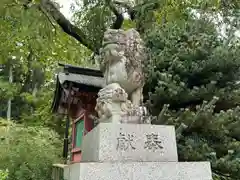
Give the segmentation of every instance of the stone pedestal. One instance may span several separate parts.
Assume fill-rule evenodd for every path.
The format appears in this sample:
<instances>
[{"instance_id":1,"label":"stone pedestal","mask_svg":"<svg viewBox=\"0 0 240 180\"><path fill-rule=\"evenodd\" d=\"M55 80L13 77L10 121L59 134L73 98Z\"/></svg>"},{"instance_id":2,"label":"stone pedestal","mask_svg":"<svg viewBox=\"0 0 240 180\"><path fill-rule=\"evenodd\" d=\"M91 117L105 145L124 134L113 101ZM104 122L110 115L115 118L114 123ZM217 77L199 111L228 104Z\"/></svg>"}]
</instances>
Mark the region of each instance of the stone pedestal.
<instances>
[{"instance_id":1,"label":"stone pedestal","mask_svg":"<svg viewBox=\"0 0 240 180\"><path fill-rule=\"evenodd\" d=\"M92 162L90 163L78 163L68 166L65 170L65 177L68 177L69 180L212 180L211 174L210 163L206 162L132 162L112 163L108 162L102 163Z\"/></svg>"},{"instance_id":2,"label":"stone pedestal","mask_svg":"<svg viewBox=\"0 0 240 180\"><path fill-rule=\"evenodd\" d=\"M138 161L158 161L156 162L178 161L176 140L175 139L175 130L173 126L150 125L146 124L123 124L105 123L101 123L84 137L82 147L82 162L125 162L129 161L133 162Z\"/></svg>"},{"instance_id":3,"label":"stone pedestal","mask_svg":"<svg viewBox=\"0 0 240 180\"><path fill-rule=\"evenodd\" d=\"M110 180L114 179L119 180L212 180L211 168L209 162L178 162L176 141L175 138L175 130L173 126L150 125L146 124L125 124L105 123L101 123L85 136L82 145L82 162L67 166L64 170L64 178L67 180Z\"/></svg>"}]
</instances>

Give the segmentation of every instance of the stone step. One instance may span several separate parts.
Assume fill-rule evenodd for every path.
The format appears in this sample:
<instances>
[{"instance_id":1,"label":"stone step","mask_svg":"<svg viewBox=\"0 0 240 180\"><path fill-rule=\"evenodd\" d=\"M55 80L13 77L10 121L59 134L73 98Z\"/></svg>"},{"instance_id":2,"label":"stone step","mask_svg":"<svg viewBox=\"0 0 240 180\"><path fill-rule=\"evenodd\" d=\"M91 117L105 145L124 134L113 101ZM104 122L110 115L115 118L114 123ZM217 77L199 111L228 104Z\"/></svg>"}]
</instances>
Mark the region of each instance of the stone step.
<instances>
[{"instance_id":1,"label":"stone step","mask_svg":"<svg viewBox=\"0 0 240 180\"><path fill-rule=\"evenodd\" d=\"M128 180L212 180L212 176L211 172L210 163L208 162L141 162L113 163L107 162L109 163L98 163L78 163L67 166L64 170L64 178L67 180Z\"/></svg>"},{"instance_id":2,"label":"stone step","mask_svg":"<svg viewBox=\"0 0 240 180\"><path fill-rule=\"evenodd\" d=\"M175 136L175 131L174 126L151 125L149 124L125 124L105 123L101 123L96 127L84 137L81 149L82 151L82 155L81 162L111 162L142 161L171 162L169 161L178 162L177 148Z\"/></svg>"}]
</instances>

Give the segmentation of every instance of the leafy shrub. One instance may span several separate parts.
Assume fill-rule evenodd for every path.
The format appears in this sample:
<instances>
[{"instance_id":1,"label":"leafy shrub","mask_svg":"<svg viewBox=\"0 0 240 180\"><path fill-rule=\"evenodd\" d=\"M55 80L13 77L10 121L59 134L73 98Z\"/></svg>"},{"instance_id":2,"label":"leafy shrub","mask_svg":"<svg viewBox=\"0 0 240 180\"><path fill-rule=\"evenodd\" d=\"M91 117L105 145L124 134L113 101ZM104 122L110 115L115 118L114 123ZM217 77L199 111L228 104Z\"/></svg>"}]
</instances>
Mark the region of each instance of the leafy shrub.
<instances>
[{"instance_id":1,"label":"leafy shrub","mask_svg":"<svg viewBox=\"0 0 240 180\"><path fill-rule=\"evenodd\" d=\"M38 127L25 127L14 124L10 124L6 123L4 127L2 122L0 128L0 169L9 169L8 180L47 180L51 179L52 163L60 162L61 148L61 143L56 133L46 128Z\"/></svg>"},{"instance_id":2,"label":"leafy shrub","mask_svg":"<svg viewBox=\"0 0 240 180\"><path fill-rule=\"evenodd\" d=\"M0 170L0 180L7 180L8 174L8 170Z\"/></svg>"}]
</instances>

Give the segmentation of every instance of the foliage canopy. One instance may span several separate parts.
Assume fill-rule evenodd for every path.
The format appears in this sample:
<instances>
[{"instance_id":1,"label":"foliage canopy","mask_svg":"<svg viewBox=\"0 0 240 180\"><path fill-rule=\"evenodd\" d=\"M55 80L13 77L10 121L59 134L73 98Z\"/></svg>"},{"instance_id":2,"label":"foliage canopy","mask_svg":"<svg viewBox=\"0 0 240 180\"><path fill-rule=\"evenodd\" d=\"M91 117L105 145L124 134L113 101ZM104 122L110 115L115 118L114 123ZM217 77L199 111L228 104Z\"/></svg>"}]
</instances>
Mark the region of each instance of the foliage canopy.
<instances>
[{"instance_id":1,"label":"foliage canopy","mask_svg":"<svg viewBox=\"0 0 240 180\"><path fill-rule=\"evenodd\" d=\"M152 115L157 116L152 123L159 124L172 124L176 126L180 161L198 161L207 160L211 161L215 180L234 180L240 178L240 119L239 105L240 101L239 81L240 55L240 42L236 32L240 27L240 2L236 0L228 1L192 1L168 0L164 1L152 0L117 1L109 0L85 0L82 4L77 3L81 8L75 12L73 20L69 21L59 10L58 6L50 0L27 1L23 0L1 0L0 5L0 38L1 42L0 49L0 62L7 67L0 73L0 100L1 108L0 115L4 118L6 112L5 105L8 98L12 98L13 106L13 117L21 123L42 126L48 126L57 130L62 128L62 122L48 113L52 94L52 75L56 70L56 59L64 61L68 63L86 66L93 63L85 59L92 53L98 54L104 32L107 28L126 29L133 27L139 31L148 48L149 60L145 62L146 72L145 98ZM10 67L13 67L14 81L11 85L7 80ZM122 14L128 14L127 18Z\"/></svg>"}]
</instances>

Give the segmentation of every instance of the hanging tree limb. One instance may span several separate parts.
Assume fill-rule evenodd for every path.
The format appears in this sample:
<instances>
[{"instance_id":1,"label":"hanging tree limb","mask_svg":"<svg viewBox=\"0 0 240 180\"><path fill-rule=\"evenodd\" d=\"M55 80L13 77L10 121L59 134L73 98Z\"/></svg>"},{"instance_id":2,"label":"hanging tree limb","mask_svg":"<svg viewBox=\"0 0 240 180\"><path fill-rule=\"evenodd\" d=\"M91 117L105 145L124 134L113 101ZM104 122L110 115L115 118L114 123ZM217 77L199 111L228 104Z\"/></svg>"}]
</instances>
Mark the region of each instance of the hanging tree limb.
<instances>
[{"instance_id":1,"label":"hanging tree limb","mask_svg":"<svg viewBox=\"0 0 240 180\"><path fill-rule=\"evenodd\" d=\"M50 17L61 27L63 31L74 38L90 50L94 52L94 54L99 54L99 48L94 45L82 30L78 27L72 24L60 11L56 6L55 3L50 0L40 0L39 9ZM124 17L123 12L118 11L117 7L126 9L128 13L130 16L131 20L134 20L138 18L137 15L137 9L140 9L138 8L142 6L145 4L138 5L133 7L124 2L122 2L111 0L105 0L107 5L111 11L112 11L116 18L116 19L110 28L115 29L120 29L122 26L124 19ZM150 10L154 10L158 8L158 4L148 3L152 5L151 6ZM26 8L28 8L28 4L32 4L32 0L28 0L26 4L22 5ZM52 23L51 20L50 23Z\"/></svg>"},{"instance_id":2,"label":"hanging tree limb","mask_svg":"<svg viewBox=\"0 0 240 180\"><path fill-rule=\"evenodd\" d=\"M48 15L40 5L38 9L40 10L50 23L54 29L55 31L54 30L56 36L56 28L52 21Z\"/></svg>"},{"instance_id":3,"label":"hanging tree limb","mask_svg":"<svg viewBox=\"0 0 240 180\"><path fill-rule=\"evenodd\" d=\"M138 10L139 10L141 6L145 6L149 9L147 10L154 10L158 9L160 5L159 2L154 2L156 1L150 2L149 2L146 4L140 4L135 6L131 6L129 3L116 0L105 0L108 5L110 10L113 12L116 17L116 19L112 26L110 27L113 29L120 29L122 26L124 20L124 16L123 13L119 12L116 7L117 5L121 7L119 8L123 8L126 9L127 12L130 17L131 20L133 20L137 19Z\"/></svg>"},{"instance_id":4,"label":"hanging tree limb","mask_svg":"<svg viewBox=\"0 0 240 180\"><path fill-rule=\"evenodd\" d=\"M97 54L98 51L86 36L81 29L74 25L68 20L66 18L59 10L51 0L41 0L40 5L56 22L62 29L64 32L73 37L77 40L83 45L94 52L96 52Z\"/></svg>"},{"instance_id":5,"label":"hanging tree limb","mask_svg":"<svg viewBox=\"0 0 240 180\"><path fill-rule=\"evenodd\" d=\"M127 2L120 1L116 0L114 3L120 6L126 10L131 20L136 22L136 29L140 34L145 32L145 28L146 29L144 20L145 20L150 21L147 23L150 24L154 22L153 18L150 18L151 20L145 18L148 17L147 14L148 13L152 12L156 10L160 7L160 2L155 0L150 0L146 2L141 3L134 6L131 5Z\"/></svg>"},{"instance_id":6,"label":"hanging tree limb","mask_svg":"<svg viewBox=\"0 0 240 180\"><path fill-rule=\"evenodd\" d=\"M118 5L124 8L125 10L126 8L126 10L129 15L131 20L134 20L136 16L136 12L135 8L137 7L132 7L132 6L125 2L119 1L114 1L114 4Z\"/></svg>"},{"instance_id":7,"label":"hanging tree limb","mask_svg":"<svg viewBox=\"0 0 240 180\"><path fill-rule=\"evenodd\" d=\"M110 27L113 29L120 29L122 26L124 19L124 17L122 13L118 12L118 11L114 4L111 0L109 0L105 2L108 3L109 9L113 12L116 17L116 19L112 26Z\"/></svg>"},{"instance_id":8,"label":"hanging tree limb","mask_svg":"<svg viewBox=\"0 0 240 180\"><path fill-rule=\"evenodd\" d=\"M116 4L122 7L126 10L129 15L131 20L134 20L138 18L137 15L140 12L137 12L141 9L139 8L146 6L144 7L150 11L153 10L153 11L158 9L160 6L160 2L158 1L152 0L151 2L151 0L147 2L142 3L135 6L131 6L129 3L121 1L116 0L115 2L114 0L114 4Z\"/></svg>"},{"instance_id":9,"label":"hanging tree limb","mask_svg":"<svg viewBox=\"0 0 240 180\"><path fill-rule=\"evenodd\" d=\"M41 8L39 9L43 10L49 14L56 22L62 29L64 32L73 37L77 40L83 45L94 52L94 53L98 54L98 48L94 46L94 44L90 42L87 37L81 29L74 25L68 20L66 18L59 10L51 0L41 0L40 4ZM118 12L117 8L114 5L111 0L108 0L108 4L109 8L113 13L116 17L116 19L112 26L110 27L113 29L120 29L123 23L124 19L124 17L122 13Z\"/></svg>"}]
</instances>

